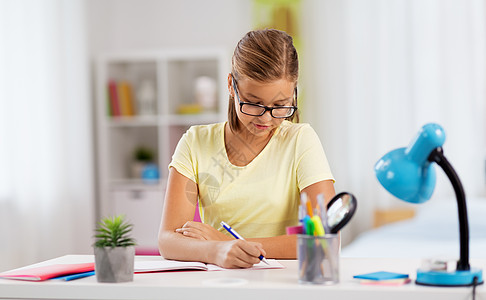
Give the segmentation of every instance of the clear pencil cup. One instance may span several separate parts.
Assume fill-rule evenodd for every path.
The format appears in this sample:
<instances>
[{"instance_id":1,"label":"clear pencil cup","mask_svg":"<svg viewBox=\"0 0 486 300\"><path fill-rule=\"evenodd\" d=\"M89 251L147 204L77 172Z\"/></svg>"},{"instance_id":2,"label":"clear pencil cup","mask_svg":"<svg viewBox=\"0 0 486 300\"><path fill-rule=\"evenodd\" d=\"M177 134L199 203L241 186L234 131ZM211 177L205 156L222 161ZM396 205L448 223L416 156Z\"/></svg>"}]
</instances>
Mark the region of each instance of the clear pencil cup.
<instances>
[{"instance_id":1,"label":"clear pencil cup","mask_svg":"<svg viewBox=\"0 0 486 300\"><path fill-rule=\"evenodd\" d=\"M340 244L338 235L334 234L328 234L330 235L321 236L299 235L297 237L297 253L299 266L298 271L299 283L310 284L334 284L339 282L339 254Z\"/></svg>"}]
</instances>

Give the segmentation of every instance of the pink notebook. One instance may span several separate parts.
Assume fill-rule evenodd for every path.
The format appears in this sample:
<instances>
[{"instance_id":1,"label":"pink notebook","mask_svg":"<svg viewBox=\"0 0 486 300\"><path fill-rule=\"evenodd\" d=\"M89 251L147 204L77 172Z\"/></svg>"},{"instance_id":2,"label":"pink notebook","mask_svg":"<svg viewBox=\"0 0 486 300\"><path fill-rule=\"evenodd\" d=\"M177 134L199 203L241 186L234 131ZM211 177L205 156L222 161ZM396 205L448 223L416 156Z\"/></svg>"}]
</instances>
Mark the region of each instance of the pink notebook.
<instances>
[{"instance_id":1,"label":"pink notebook","mask_svg":"<svg viewBox=\"0 0 486 300\"><path fill-rule=\"evenodd\" d=\"M94 263L82 263L80 264L58 264L40 267L9 271L0 273L0 278L22 280L37 281L41 281L60 276L92 271L95 270Z\"/></svg>"}]
</instances>

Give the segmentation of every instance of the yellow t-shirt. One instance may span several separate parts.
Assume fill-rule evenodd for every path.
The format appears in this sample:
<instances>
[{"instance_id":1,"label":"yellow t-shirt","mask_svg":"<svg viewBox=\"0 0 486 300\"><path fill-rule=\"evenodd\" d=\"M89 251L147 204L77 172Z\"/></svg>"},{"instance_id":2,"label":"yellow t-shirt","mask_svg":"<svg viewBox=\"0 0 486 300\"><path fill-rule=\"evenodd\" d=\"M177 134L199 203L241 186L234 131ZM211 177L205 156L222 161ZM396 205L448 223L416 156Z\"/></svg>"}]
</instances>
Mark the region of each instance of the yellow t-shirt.
<instances>
[{"instance_id":1,"label":"yellow t-shirt","mask_svg":"<svg viewBox=\"0 0 486 300\"><path fill-rule=\"evenodd\" d=\"M228 159L224 142L224 130L225 122L208 125L192 126L183 136L177 146L169 167L174 167L180 173L198 184L201 221L225 233L219 222L224 221L234 228L241 236L248 238L267 237L283 235L287 226L298 225L298 209L301 190L314 183L325 180L334 180L319 138L309 124L295 124L285 120L279 127L263 150L247 166L235 166Z\"/></svg>"}]
</instances>

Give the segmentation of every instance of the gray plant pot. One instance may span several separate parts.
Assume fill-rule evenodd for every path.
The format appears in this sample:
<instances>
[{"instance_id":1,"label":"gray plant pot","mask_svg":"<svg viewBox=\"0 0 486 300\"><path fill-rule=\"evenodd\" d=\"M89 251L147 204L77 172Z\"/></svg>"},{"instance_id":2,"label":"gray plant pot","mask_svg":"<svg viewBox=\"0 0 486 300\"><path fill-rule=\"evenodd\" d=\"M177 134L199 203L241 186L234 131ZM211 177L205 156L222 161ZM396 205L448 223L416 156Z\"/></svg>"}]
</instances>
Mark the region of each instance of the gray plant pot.
<instances>
[{"instance_id":1,"label":"gray plant pot","mask_svg":"<svg viewBox=\"0 0 486 300\"><path fill-rule=\"evenodd\" d=\"M102 248L94 247L95 263L95 273L98 282L107 282L112 283L133 281L135 249L133 245L128 247L115 247L117 248L106 247Z\"/></svg>"}]
</instances>

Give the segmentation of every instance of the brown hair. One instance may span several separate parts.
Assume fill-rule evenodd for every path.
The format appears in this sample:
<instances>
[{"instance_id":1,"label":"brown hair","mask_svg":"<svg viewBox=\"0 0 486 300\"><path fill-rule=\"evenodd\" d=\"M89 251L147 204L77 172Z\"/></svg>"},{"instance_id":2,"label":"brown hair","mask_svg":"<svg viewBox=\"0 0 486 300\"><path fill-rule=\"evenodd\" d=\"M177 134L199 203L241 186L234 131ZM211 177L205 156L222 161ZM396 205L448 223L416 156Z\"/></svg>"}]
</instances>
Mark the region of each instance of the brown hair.
<instances>
[{"instance_id":1,"label":"brown hair","mask_svg":"<svg viewBox=\"0 0 486 300\"><path fill-rule=\"evenodd\" d=\"M297 52L294 46L292 37L283 31L272 29L249 31L238 43L234 51L232 59L232 75L237 81L242 77L246 77L259 82L269 82L281 79L286 79L297 84L298 76L298 57ZM231 130L236 131L239 129L239 124L234 99L230 94L229 100L228 113L228 119ZM298 111L287 120L299 122ZM295 88L295 103L292 104L297 106L297 88Z\"/></svg>"}]
</instances>

